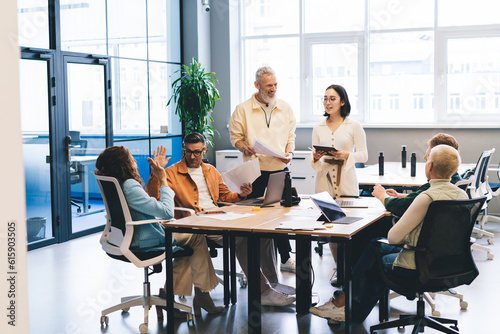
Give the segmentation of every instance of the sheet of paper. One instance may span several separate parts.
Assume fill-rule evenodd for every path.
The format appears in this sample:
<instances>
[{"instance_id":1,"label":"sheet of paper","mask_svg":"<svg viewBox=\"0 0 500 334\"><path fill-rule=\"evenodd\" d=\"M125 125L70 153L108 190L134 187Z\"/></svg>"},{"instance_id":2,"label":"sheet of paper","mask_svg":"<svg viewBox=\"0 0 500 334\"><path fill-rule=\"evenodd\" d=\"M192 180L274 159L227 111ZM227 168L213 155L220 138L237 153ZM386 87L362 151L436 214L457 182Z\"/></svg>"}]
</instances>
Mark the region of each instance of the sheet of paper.
<instances>
[{"instance_id":1,"label":"sheet of paper","mask_svg":"<svg viewBox=\"0 0 500 334\"><path fill-rule=\"evenodd\" d=\"M299 216L289 216L286 221L279 226L274 229L279 229L302 230L323 230L328 228L321 223L323 222L316 221L312 221Z\"/></svg>"},{"instance_id":2,"label":"sheet of paper","mask_svg":"<svg viewBox=\"0 0 500 334\"><path fill-rule=\"evenodd\" d=\"M228 212L229 213L221 214L208 214L203 217L219 220L225 221L232 220L253 216L255 214L248 213Z\"/></svg>"},{"instance_id":3,"label":"sheet of paper","mask_svg":"<svg viewBox=\"0 0 500 334\"><path fill-rule=\"evenodd\" d=\"M254 139L253 145L252 145L256 153L278 158L286 158L286 156L282 153L276 151L270 148L257 139Z\"/></svg>"},{"instance_id":4,"label":"sheet of paper","mask_svg":"<svg viewBox=\"0 0 500 334\"><path fill-rule=\"evenodd\" d=\"M240 187L245 183L252 183L261 175L259 162L257 158L255 158L222 174L223 180L232 192L241 192Z\"/></svg>"}]
</instances>

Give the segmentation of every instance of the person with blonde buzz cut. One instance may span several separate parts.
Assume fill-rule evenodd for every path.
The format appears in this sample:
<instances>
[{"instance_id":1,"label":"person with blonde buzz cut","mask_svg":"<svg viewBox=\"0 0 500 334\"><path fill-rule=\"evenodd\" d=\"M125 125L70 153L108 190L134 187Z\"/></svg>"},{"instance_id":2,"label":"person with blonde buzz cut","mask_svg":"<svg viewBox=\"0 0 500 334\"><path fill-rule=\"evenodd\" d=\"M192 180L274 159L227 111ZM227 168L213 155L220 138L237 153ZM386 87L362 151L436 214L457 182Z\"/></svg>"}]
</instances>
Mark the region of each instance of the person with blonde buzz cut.
<instances>
[{"instance_id":1,"label":"person with blonde buzz cut","mask_svg":"<svg viewBox=\"0 0 500 334\"><path fill-rule=\"evenodd\" d=\"M460 155L456 149L447 145L437 145L431 149L425 167L425 172L430 184L429 188L418 195L397 223L388 232L388 244L378 242L377 239L372 239L355 265L352 272L352 316L353 322L360 323L364 321L387 288L378 271L374 269L377 264L377 248L382 255L382 261L386 272L404 279L416 278L419 274L416 267L414 251L410 249L406 249L395 245L404 244L413 247L417 244L424 218L431 203L438 200L461 200L468 199L467 193L450 182L451 178L456 172L460 164ZM328 302L323 305L310 308L310 313L328 319L330 323L345 322L345 292L335 293Z\"/></svg>"}]
</instances>

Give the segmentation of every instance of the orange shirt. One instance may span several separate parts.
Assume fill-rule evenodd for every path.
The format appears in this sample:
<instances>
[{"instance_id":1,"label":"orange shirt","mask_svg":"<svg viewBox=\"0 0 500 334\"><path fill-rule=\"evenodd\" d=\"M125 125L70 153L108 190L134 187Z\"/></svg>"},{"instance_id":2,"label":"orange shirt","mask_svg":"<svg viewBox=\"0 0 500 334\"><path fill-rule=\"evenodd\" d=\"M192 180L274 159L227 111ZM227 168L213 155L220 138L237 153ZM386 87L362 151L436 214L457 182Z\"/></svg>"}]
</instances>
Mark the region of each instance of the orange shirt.
<instances>
[{"instance_id":1,"label":"orange shirt","mask_svg":"<svg viewBox=\"0 0 500 334\"><path fill-rule=\"evenodd\" d=\"M199 198L198 187L189 174L185 160L182 160L167 168L166 171L168 185L175 193L174 201L176 207L190 208L198 212L203 211L203 208L199 206ZM215 204L219 201L232 203L240 201L238 193L230 191L224 182L220 174L214 166L202 162L201 167L211 196ZM151 174L146 187L146 190L149 195L158 199L160 198L160 193L159 180ZM180 218L183 214L180 212L176 212L176 218Z\"/></svg>"}]
</instances>

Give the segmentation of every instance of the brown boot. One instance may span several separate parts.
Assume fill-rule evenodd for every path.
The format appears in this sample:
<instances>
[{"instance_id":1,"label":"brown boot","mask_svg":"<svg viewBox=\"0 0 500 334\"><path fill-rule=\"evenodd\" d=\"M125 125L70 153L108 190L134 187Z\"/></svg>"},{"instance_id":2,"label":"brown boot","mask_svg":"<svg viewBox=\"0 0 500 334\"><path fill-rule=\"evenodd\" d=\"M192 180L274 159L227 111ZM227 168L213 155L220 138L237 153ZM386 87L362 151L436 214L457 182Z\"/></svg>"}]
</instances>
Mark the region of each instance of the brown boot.
<instances>
[{"instance_id":1,"label":"brown boot","mask_svg":"<svg viewBox=\"0 0 500 334\"><path fill-rule=\"evenodd\" d=\"M200 308L202 308L210 314L221 313L225 308L221 306L215 306L211 297L208 292L202 292L199 288L195 287L195 295L193 299L193 307L195 315L201 315L201 311Z\"/></svg>"}]
</instances>

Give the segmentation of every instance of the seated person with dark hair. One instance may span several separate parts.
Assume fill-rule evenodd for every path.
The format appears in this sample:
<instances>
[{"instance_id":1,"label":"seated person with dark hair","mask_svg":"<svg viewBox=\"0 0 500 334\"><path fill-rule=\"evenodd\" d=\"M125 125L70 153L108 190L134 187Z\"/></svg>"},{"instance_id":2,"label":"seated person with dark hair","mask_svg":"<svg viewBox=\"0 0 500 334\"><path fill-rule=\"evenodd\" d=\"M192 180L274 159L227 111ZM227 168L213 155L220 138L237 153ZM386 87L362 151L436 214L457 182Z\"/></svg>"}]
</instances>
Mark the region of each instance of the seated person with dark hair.
<instances>
[{"instance_id":1,"label":"seated person with dark hair","mask_svg":"<svg viewBox=\"0 0 500 334\"><path fill-rule=\"evenodd\" d=\"M217 170L212 165L201 162L206 151L205 140L201 133L194 132L184 137L184 150L183 159L169 167L165 170L167 175L168 185L175 193L174 201L176 206L193 209L194 211L199 212L217 209L218 201L234 203L244 199L252 192L252 184L242 185L240 194L230 191ZM292 304L295 300L295 288L278 283L276 266L276 258L274 249L273 240L263 238L260 243L261 247L261 301L262 305L282 306ZM247 248L247 238L237 237L236 242L236 256L244 272L248 277ZM158 198L159 194L159 184L155 174L151 174L147 187L149 195ZM165 157L166 151L163 147L158 147L158 155L154 151L154 159L160 166L165 167L168 161ZM207 236L221 245L222 236Z\"/></svg>"},{"instance_id":2,"label":"seated person with dark hair","mask_svg":"<svg viewBox=\"0 0 500 334\"><path fill-rule=\"evenodd\" d=\"M156 199L148 195L144 189L144 184L139 174L136 161L133 157L130 150L122 146L113 146L105 149L96 160L96 174L113 177L117 179L121 186L132 217L134 221L146 220L155 218L170 219L174 216L174 193L168 185L167 178L164 168L155 161L148 157L148 161L152 169L152 173L157 181L158 195ZM225 308L215 306L208 292L215 288L218 283L205 239L203 235L196 234L174 233L178 246L190 246L193 250L193 256L176 258L176 264L173 275L174 283L174 293L180 295L191 295L194 284L195 288L195 296L193 300L193 305L196 313L201 306L211 313L221 313ZM135 226L131 244L131 248L147 251L158 250L165 251L165 234L163 225L150 223ZM185 317L184 313L177 311L177 316Z\"/></svg>"},{"instance_id":3,"label":"seated person with dark hair","mask_svg":"<svg viewBox=\"0 0 500 334\"><path fill-rule=\"evenodd\" d=\"M437 200L458 200L467 199L468 195L461 189L450 183L451 178L456 172L460 163L460 157L457 150L447 145L438 145L430 150L425 167L425 172L430 184L429 188L418 195L397 223L389 230L388 237L389 244L378 243L374 238L366 248L354 267L352 273L352 310L353 322L363 322L381 297L387 287L382 279L376 276L377 271L372 269L377 265L377 247L383 256L384 271L403 278L412 278L417 277L418 273L415 262L414 251L396 246L403 243L412 246L416 246L424 218L431 202ZM310 308L310 313L325 318L331 319L331 322L345 322L345 296L343 292L333 296L325 305Z\"/></svg>"}]
</instances>

